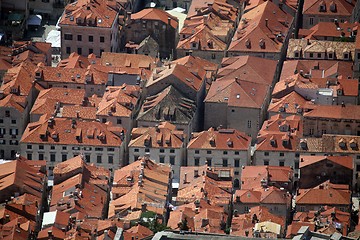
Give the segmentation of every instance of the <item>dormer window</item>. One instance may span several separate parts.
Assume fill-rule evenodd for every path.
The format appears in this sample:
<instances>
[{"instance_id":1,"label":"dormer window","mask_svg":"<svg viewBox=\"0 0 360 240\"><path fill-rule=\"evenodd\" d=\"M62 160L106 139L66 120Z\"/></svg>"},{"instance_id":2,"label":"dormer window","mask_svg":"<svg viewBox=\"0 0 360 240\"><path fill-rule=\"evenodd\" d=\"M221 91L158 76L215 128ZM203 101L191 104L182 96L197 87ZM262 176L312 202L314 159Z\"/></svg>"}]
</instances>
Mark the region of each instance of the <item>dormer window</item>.
<instances>
[{"instance_id":1,"label":"dormer window","mask_svg":"<svg viewBox=\"0 0 360 240\"><path fill-rule=\"evenodd\" d=\"M247 48L251 48L251 43L249 39L247 39L245 43L245 44Z\"/></svg>"},{"instance_id":2,"label":"dormer window","mask_svg":"<svg viewBox=\"0 0 360 240\"><path fill-rule=\"evenodd\" d=\"M342 89L338 89L337 91L337 95L340 96L344 95L343 94L343 90Z\"/></svg>"},{"instance_id":3,"label":"dormer window","mask_svg":"<svg viewBox=\"0 0 360 240\"><path fill-rule=\"evenodd\" d=\"M82 19L79 17L77 18L76 19L77 24L82 24Z\"/></svg>"},{"instance_id":4,"label":"dormer window","mask_svg":"<svg viewBox=\"0 0 360 240\"><path fill-rule=\"evenodd\" d=\"M260 39L259 44L259 45L263 50L265 47L265 40L264 39Z\"/></svg>"},{"instance_id":5,"label":"dormer window","mask_svg":"<svg viewBox=\"0 0 360 240\"><path fill-rule=\"evenodd\" d=\"M332 53L328 53L328 59L333 59L334 58L334 54Z\"/></svg>"},{"instance_id":6,"label":"dormer window","mask_svg":"<svg viewBox=\"0 0 360 240\"><path fill-rule=\"evenodd\" d=\"M299 58L300 56L300 55L299 51L295 51L294 54L294 58Z\"/></svg>"},{"instance_id":7,"label":"dormer window","mask_svg":"<svg viewBox=\"0 0 360 240\"><path fill-rule=\"evenodd\" d=\"M343 53L343 59L345 60L349 60L350 56L350 53L346 50L344 50Z\"/></svg>"},{"instance_id":8,"label":"dormer window","mask_svg":"<svg viewBox=\"0 0 360 240\"><path fill-rule=\"evenodd\" d=\"M197 43L195 42L193 42L191 46L192 46L193 49L196 49L197 47Z\"/></svg>"},{"instance_id":9,"label":"dormer window","mask_svg":"<svg viewBox=\"0 0 360 240\"><path fill-rule=\"evenodd\" d=\"M330 11L332 12L336 12L337 11L336 4L333 2L331 2L330 7Z\"/></svg>"},{"instance_id":10,"label":"dormer window","mask_svg":"<svg viewBox=\"0 0 360 240\"><path fill-rule=\"evenodd\" d=\"M326 6L325 2L321 2L319 6L319 12L326 12Z\"/></svg>"}]
</instances>

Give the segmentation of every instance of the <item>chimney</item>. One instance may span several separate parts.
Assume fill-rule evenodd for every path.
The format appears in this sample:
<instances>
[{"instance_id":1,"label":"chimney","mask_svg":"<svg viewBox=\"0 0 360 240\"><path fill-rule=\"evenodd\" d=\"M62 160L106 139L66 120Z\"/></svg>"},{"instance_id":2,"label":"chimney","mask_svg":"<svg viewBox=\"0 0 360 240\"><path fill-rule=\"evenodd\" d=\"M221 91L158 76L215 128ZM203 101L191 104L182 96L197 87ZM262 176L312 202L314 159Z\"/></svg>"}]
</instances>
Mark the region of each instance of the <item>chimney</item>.
<instances>
[{"instance_id":1,"label":"chimney","mask_svg":"<svg viewBox=\"0 0 360 240\"><path fill-rule=\"evenodd\" d=\"M52 235L52 230L48 230L48 237L51 238L52 238L53 234Z\"/></svg>"},{"instance_id":2,"label":"chimney","mask_svg":"<svg viewBox=\"0 0 360 240\"><path fill-rule=\"evenodd\" d=\"M265 22L265 26L268 27L268 19L266 17Z\"/></svg>"},{"instance_id":3,"label":"chimney","mask_svg":"<svg viewBox=\"0 0 360 240\"><path fill-rule=\"evenodd\" d=\"M184 173L184 184L187 183L187 173Z\"/></svg>"},{"instance_id":4,"label":"chimney","mask_svg":"<svg viewBox=\"0 0 360 240\"><path fill-rule=\"evenodd\" d=\"M342 107L345 107L345 103L343 102L341 103Z\"/></svg>"},{"instance_id":5,"label":"chimney","mask_svg":"<svg viewBox=\"0 0 360 240\"><path fill-rule=\"evenodd\" d=\"M172 18L168 17L168 25L171 25L171 19Z\"/></svg>"}]
</instances>

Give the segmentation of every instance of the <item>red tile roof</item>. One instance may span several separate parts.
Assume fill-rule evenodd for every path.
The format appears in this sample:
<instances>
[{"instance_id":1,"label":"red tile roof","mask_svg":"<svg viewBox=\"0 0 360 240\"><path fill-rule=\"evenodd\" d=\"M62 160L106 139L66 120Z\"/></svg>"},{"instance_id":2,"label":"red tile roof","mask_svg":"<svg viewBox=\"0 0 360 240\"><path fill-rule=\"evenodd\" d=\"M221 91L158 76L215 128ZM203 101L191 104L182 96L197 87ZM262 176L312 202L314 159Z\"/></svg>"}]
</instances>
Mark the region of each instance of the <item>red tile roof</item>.
<instances>
[{"instance_id":1,"label":"red tile roof","mask_svg":"<svg viewBox=\"0 0 360 240\"><path fill-rule=\"evenodd\" d=\"M186 219L189 230L199 232L220 233L224 233L223 227L227 219L227 215L222 207L215 206L209 203L203 199L199 199L194 202L178 206L170 212L170 216L168 221L168 225L171 229L178 230L180 229L180 224Z\"/></svg>"},{"instance_id":2,"label":"red tile roof","mask_svg":"<svg viewBox=\"0 0 360 240\"><path fill-rule=\"evenodd\" d=\"M171 26L176 29L178 26L178 19L165 11L162 10L157 8L146 8L148 9L144 9L136 13L131 14L131 20L159 20L166 24L169 24L169 20Z\"/></svg>"},{"instance_id":3,"label":"red tile roof","mask_svg":"<svg viewBox=\"0 0 360 240\"><path fill-rule=\"evenodd\" d=\"M182 148L184 143L185 136L183 131L176 130L176 126L168 122L164 122L155 127L137 128L133 128L131 134L132 138L128 145L129 148L134 147L142 147L163 148Z\"/></svg>"},{"instance_id":4,"label":"red tile roof","mask_svg":"<svg viewBox=\"0 0 360 240\"><path fill-rule=\"evenodd\" d=\"M329 119L333 119L360 120L360 106L356 105L348 105L344 106L340 105L316 105L316 107L310 111L305 113L304 114L304 118L316 118Z\"/></svg>"},{"instance_id":5,"label":"red tile roof","mask_svg":"<svg viewBox=\"0 0 360 240\"><path fill-rule=\"evenodd\" d=\"M304 2L303 13L305 15L316 15L332 17L346 16L351 17L353 11L355 6L356 1L338 0L305 0ZM324 11L320 9L320 5L324 6L325 10L326 11Z\"/></svg>"},{"instance_id":6,"label":"red tile roof","mask_svg":"<svg viewBox=\"0 0 360 240\"><path fill-rule=\"evenodd\" d=\"M301 155L300 160L300 169L322 161L327 161L332 162L345 167L349 169L353 169L353 160L351 156L313 156Z\"/></svg>"},{"instance_id":7,"label":"red tile roof","mask_svg":"<svg viewBox=\"0 0 360 240\"><path fill-rule=\"evenodd\" d=\"M269 86L267 85L251 82L244 81L237 79L231 79L227 80L217 81L213 82L206 97L204 101L206 102L219 103L227 103L228 107L237 107L256 108L260 108L264 105L264 100L269 90Z\"/></svg>"},{"instance_id":8,"label":"red tile roof","mask_svg":"<svg viewBox=\"0 0 360 240\"><path fill-rule=\"evenodd\" d=\"M187 147L189 149L208 149L225 150L248 151L251 143L251 138L244 133L234 129L223 129L217 130L210 128L209 130L198 133L193 133L193 136L189 143Z\"/></svg>"},{"instance_id":9,"label":"red tile roof","mask_svg":"<svg viewBox=\"0 0 360 240\"><path fill-rule=\"evenodd\" d=\"M259 188L256 190L236 190L234 194L234 204L238 203L243 204L278 204L288 206L290 206L291 200L291 195L286 192L287 191L280 190L272 186L273 187L267 188Z\"/></svg>"},{"instance_id":10,"label":"red tile roof","mask_svg":"<svg viewBox=\"0 0 360 240\"><path fill-rule=\"evenodd\" d=\"M260 189L267 185L271 182L276 183L276 182L280 183L285 182L291 183L293 171L290 167L286 166L245 166L242 168L241 179L241 189L244 190L244 189L253 190Z\"/></svg>"},{"instance_id":11,"label":"red tile roof","mask_svg":"<svg viewBox=\"0 0 360 240\"><path fill-rule=\"evenodd\" d=\"M84 0L80 0L69 4L65 7L65 11L60 20L58 25L67 25L80 26L94 27L109 28L113 27L114 22L118 20L117 18L118 14L116 4L116 2L112 0L110 1L98 1ZM78 23L78 19L80 19L80 23Z\"/></svg>"},{"instance_id":12,"label":"red tile roof","mask_svg":"<svg viewBox=\"0 0 360 240\"><path fill-rule=\"evenodd\" d=\"M243 15L233 39L228 49L229 52L263 52L280 53L282 47L290 26L293 20L293 17L283 11L276 5L270 1L266 1Z\"/></svg>"},{"instance_id":13,"label":"red tile roof","mask_svg":"<svg viewBox=\"0 0 360 240\"><path fill-rule=\"evenodd\" d=\"M107 87L106 91L103 96L102 100L99 102L96 113L97 116L107 116L122 117L126 117L130 118L133 112L137 105L140 95L140 86L122 84L124 85L117 87L110 87L112 86Z\"/></svg>"},{"instance_id":14,"label":"red tile roof","mask_svg":"<svg viewBox=\"0 0 360 240\"><path fill-rule=\"evenodd\" d=\"M358 23L350 23L346 22L344 23L324 22L320 22L317 24L309 29L299 29L299 38L313 39L317 39L325 37L330 37L339 38L339 35L343 35L343 37L347 37L348 38L352 36L353 32L353 31L358 29L359 25Z\"/></svg>"},{"instance_id":15,"label":"red tile roof","mask_svg":"<svg viewBox=\"0 0 360 240\"><path fill-rule=\"evenodd\" d=\"M109 217L126 217L128 214L128 209L134 210L142 210L143 203L148 211L152 211L158 214L164 214L167 201L169 180L170 177L171 167L163 164L158 164L151 160L145 157L140 160L134 162L122 168L115 171L114 175L113 190L118 189L124 189L120 197L110 202L109 211Z\"/></svg>"},{"instance_id":16,"label":"red tile roof","mask_svg":"<svg viewBox=\"0 0 360 240\"><path fill-rule=\"evenodd\" d=\"M307 110L312 109L316 107L315 103L314 105L310 100L307 100L295 91L291 91L290 93L282 97L278 98L272 98L272 99L268 108L268 112L276 113L280 113L280 114L284 113L291 114L300 114Z\"/></svg>"},{"instance_id":17,"label":"red tile roof","mask_svg":"<svg viewBox=\"0 0 360 240\"><path fill-rule=\"evenodd\" d=\"M268 134L269 133L273 133L290 132L291 135L300 136L302 136L303 130L303 124L300 116L296 115L292 115L285 117L279 114L275 114L277 115L270 116L269 120L264 121L263 125L258 134L259 136Z\"/></svg>"},{"instance_id":18,"label":"red tile roof","mask_svg":"<svg viewBox=\"0 0 360 240\"><path fill-rule=\"evenodd\" d=\"M311 189L299 189L299 193L296 197L296 204L299 205L331 205L329 206L345 205L349 206L351 202L351 192L347 189L343 187L347 187L347 186L335 184L330 184L328 181L316 187Z\"/></svg>"},{"instance_id":19,"label":"red tile roof","mask_svg":"<svg viewBox=\"0 0 360 240\"><path fill-rule=\"evenodd\" d=\"M254 225L259 222L269 221L278 224L282 226L285 226L286 222L286 220L285 216L280 216L270 213L269 209L265 207L261 206L257 207L254 207L249 210L250 213L244 214L238 216L234 216L232 219L231 228L231 234L229 235L240 236L246 236L245 232L247 231L249 232L249 236L252 236ZM253 219L255 215L256 219Z\"/></svg>"},{"instance_id":20,"label":"red tile roof","mask_svg":"<svg viewBox=\"0 0 360 240\"><path fill-rule=\"evenodd\" d=\"M148 228L141 225L137 225L132 227L131 228L124 231L123 234L124 240L142 239L153 235L154 233Z\"/></svg>"},{"instance_id":21,"label":"red tile roof","mask_svg":"<svg viewBox=\"0 0 360 240\"><path fill-rule=\"evenodd\" d=\"M101 59L100 64L103 66L110 66L123 68L146 69L151 70L155 67L158 60L153 58L154 57L138 54L114 53L108 52L104 52L101 56Z\"/></svg>"},{"instance_id":22,"label":"red tile roof","mask_svg":"<svg viewBox=\"0 0 360 240\"><path fill-rule=\"evenodd\" d=\"M217 80L232 79L237 78L242 81L246 81L265 84L271 86L274 80L274 76L276 71L277 61L268 59L251 56L240 56L236 57L224 58L221 64L221 67L218 71L217 76Z\"/></svg>"},{"instance_id":23,"label":"red tile roof","mask_svg":"<svg viewBox=\"0 0 360 240\"><path fill-rule=\"evenodd\" d=\"M2 193L2 197L9 197L14 194L17 190L20 194L27 193L31 194L41 199L42 196L43 186L45 179L45 174L41 173L37 168L32 167L23 160L15 160L1 164L1 169L0 184L0 190L3 194Z\"/></svg>"},{"instance_id":24,"label":"red tile roof","mask_svg":"<svg viewBox=\"0 0 360 240\"><path fill-rule=\"evenodd\" d=\"M121 130L114 132L112 126L95 121L90 121L74 120L62 118L58 118L50 119L43 115L38 122L30 123L25 130L21 140L22 143L38 143L70 145L106 146L114 146L119 147L122 142L120 134Z\"/></svg>"}]
</instances>

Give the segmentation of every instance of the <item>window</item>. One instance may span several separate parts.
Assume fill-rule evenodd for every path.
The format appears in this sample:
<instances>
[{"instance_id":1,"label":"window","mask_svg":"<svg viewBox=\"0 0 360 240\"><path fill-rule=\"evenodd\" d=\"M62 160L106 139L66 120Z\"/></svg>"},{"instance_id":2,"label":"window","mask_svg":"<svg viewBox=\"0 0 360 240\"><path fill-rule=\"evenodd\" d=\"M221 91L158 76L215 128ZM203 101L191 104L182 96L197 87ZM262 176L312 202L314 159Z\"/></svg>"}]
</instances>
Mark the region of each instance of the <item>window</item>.
<instances>
[{"instance_id":1,"label":"window","mask_svg":"<svg viewBox=\"0 0 360 240\"><path fill-rule=\"evenodd\" d=\"M113 164L113 157L114 156L110 155L108 157L108 162L109 164Z\"/></svg>"},{"instance_id":2,"label":"window","mask_svg":"<svg viewBox=\"0 0 360 240\"><path fill-rule=\"evenodd\" d=\"M53 152L51 155L50 153L50 160L51 162L55 162L56 160L56 156Z\"/></svg>"},{"instance_id":3,"label":"window","mask_svg":"<svg viewBox=\"0 0 360 240\"><path fill-rule=\"evenodd\" d=\"M134 151L135 152L139 152L139 149L135 148Z\"/></svg>"},{"instance_id":4,"label":"window","mask_svg":"<svg viewBox=\"0 0 360 240\"><path fill-rule=\"evenodd\" d=\"M32 145L27 145L27 149L32 149Z\"/></svg>"},{"instance_id":5,"label":"window","mask_svg":"<svg viewBox=\"0 0 360 240\"><path fill-rule=\"evenodd\" d=\"M82 41L82 35L77 35L77 41Z\"/></svg>"},{"instance_id":6,"label":"window","mask_svg":"<svg viewBox=\"0 0 360 240\"><path fill-rule=\"evenodd\" d=\"M67 154L62 154L62 162L63 162L67 160Z\"/></svg>"},{"instance_id":7,"label":"window","mask_svg":"<svg viewBox=\"0 0 360 240\"><path fill-rule=\"evenodd\" d=\"M239 155L239 151L235 151L235 155Z\"/></svg>"},{"instance_id":8,"label":"window","mask_svg":"<svg viewBox=\"0 0 360 240\"><path fill-rule=\"evenodd\" d=\"M39 145L39 149L42 150L44 149L44 145Z\"/></svg>"},{"instance_id":9,"label":"window","mask_svg":"<svg viewBox=\"0 0 360 240\"><path fill-rule=\"evenodd\" d=\"M317 53L317 58L321 58L321 53Z\"/></svg>"},{"instance_id":10,"label":"window","mask_svg":"<svg viewBox=\"0 0 360 240\"><path fill-rule=\"evenodd\" d=\"M86 154L88 155L85 155L85 160L88 164L90 161L90 155Z\"/></svg>"},{"instance_id":11,"label":"window","mask_svg":"<svg viewBox=\"0 0 360 240\"><path fill-rule=\"evenodd\" d=\"M27 159L30 160L32 160L32 154L30 153L27 154Z\"/></svg>"},{"instance_id":12,"label":"window","mask_svg":"<svg viewBox=\"0 0 360 240\"><path fill-rule=\"evenodd\" d=\"M77 48L77 52L80 56L82 53L82 48Z\"/></svg>"},{"instance_id":13,"label":"window","mask_svg":"<svg viewBox=\"0 0 360 240\"><path fill-rule=\"evenodd\" d=\"M71 52L71 47L66 47L66 54L70 54Z\"/></svg>"},{"instance_id":14,"label":"window","mask_svg":"<svg viewBox=\"0 0 360 240\"><path fill-rule=\"evenodd\" d=\"M295 161L294 163L294 167L295 169L299 169L299 161Z\"/></svg>"},{"instance_id":15,"label":"window","mask_svg":"<svg viewBox=\"0 0 360 240\"><path fill-rule=\"evenodd\" d=\"M314 24L314 19L313 18L309 18L309 22L311 26L312 25Z\"/></svg>"},{"instance_id":16,"label":"window","mask_svg":"<svg viewBox=\"0 0 360 240\"><path fill-rule=\"evenodd\" d=\"M117 124L122 124L122 122L120 118L117 119Z\"/></svg>"},{"instance_id":17,"label":"window","mask_svg":"<svg viewBox=\"0 0 360 240\"><path fill-rule=\"evenodd\" d=\"M211 158L207 158L206 162L207 160L207 166L211 167L212 163L212 159Z\"/></svg>"},{"instance_id":18,"label":"window","mask_svg":"<svg viewBox=\"0 0 360 240\"><path fill-rule=\"evenodd\" d=\"M91 48L89 48L88 53L89 51L89 55L93 53L93 49Z\"/></svg>"},{"instance_id":19,"label":"window","mask_svg":"<svg viewBox=\"0 0 360 240\"><path fill-rule=\"evenodd\" d=\"M148 153L150 152L150 149L149 148L145 148L145 152Z\"/></svg>"},{"instance_id":20,"label":"window","mask_svg":"<svg viewBox=\"0 0 360 240\"><path fill-rule=\"evenodd\" d=\"M16 140L10 140L10 145L18 145L18 141Z\"/></svg>"},{"instance_id":21,"label":"window","mask_svg":"<svg viewBox=\"0 0 360 240\"><path fill-rule=\"evenodd\" d=\"M73 38L72 34L64 34L64 39L67 40L73 40Z\"/></svg>"},{"instance_id":22,"label":"window","mask_svg":"<svg viewBox=\"0 0 360 240\"><path fill-rule=\"evenodd\" d=\"M212 154L212 151L208 150L207 153L208 154Z\"/></svg>"},{"instance_id":23,"label":"window","mask_svg":"<svg viewBox=\"0 0 360 240\"><path fill-rule=\"evenodd\" d=\"M6 140L1 139L0 142L1 145L5 145L6 144Z\"/></svg>"},{"instance_id":24,"label":"window","mask_svg":"<svg viewBox=\"0 0 360 240\"><path fill-rule=\"evenodd\" d=\"M10 111L8 110L6 111L5 112L5 117L10 117Z\"/></svg>"},{"instance_id":25,"label":"window","mask_svg":"<svg viewBox=\"0 0 360 240\"><path fill-rule=\"evenodd\" d=\"M269 156L269 152L264 152L264 156Z\"/></svg>"},{"instance_id":26,"label":"window","mask_svg":"<svg viewBox=\"0 0 360 240\"><path fill-rule=\"evenodd\" d=\"M299 52L295 52L294 55L295 58L299 58Z\"/></svg>"},{"instance_id":27,"label":"window","mask_svg":"<svg viewBox=\"0 0 360 240\"><path fill-rule=\"evenodd\" d=\"M313 58L313 53L311 53L309 54L310 58Z\"/></svg>"},{"instance_id":28,"label":"window","mask_svg":"<svg viewBox=\"0 0 360 240\"><path fill-rule=\"evenodd\" d=\"M229 153L227 151L223 151L223 154L226 155Z\"/></svg>"},{"instance_id":29,"label":"window","mask_svg":"<svg viewBox=\"0 0 360 240\"><path fill-rule=\"evenodd\" d=\"M314 129L312 128L309 129L309 134L312 135L314 134Z\"/></svg>"},{"instance_id":30,"label":"window","mask_svg":"<svg viewBox=\"0 0 360 240\"><path fill-rule=\"evenodd\" d=\"M195 150L195 154L199 154L199 150Z\"/></svg>"},{"instance_id":31,"label":"window","mask_svg":"<svg viewBox=\"0 0 360 240\"><path fill-rule=\"evenodd\" d=\"M99 155L97 157L97 163L102 163L102 157L103 156Z\"/></svg>"},{"instance_id":32,"label":"window","mask_svg":"<svg viewBox=\"0 0 360 240\"><path fill-rule=\"evenodd\" d=\"M228 160L227 159L223 159L222 161L222 165L223 167L227 167L228 165Z\"/></svg>"},{"instance_id":33,"label":"window","mask_svg":"<svg viewBox=\"0 0 360 240\"><path fill-rule=\"evenodd\" d=\"M299 155L299 153L295 153L295 157L298 158L299 158L300 153Z\"/></svg>"},{"instance_id":34,"label":"window","mask_svg":"<svg viewBox=\"0 0 360 240\"><path fill-rule=\"evenodd\" d=\"M175 165L175 157L174 156L170 156L170 163L171 165Z\"/></svg>"},{"instance_id":35,"label":"window","mask_svg":"<svg viewBox=\"0 0 360 240\"><path fill-rule=\"evenodd\" d=\"M15 120L11 120L11 124L16 124L17 121Z\"/></svg>"},{"instance_id":36,"label":"window","mask_svg":"<svg viewBox=\"0 0 360 240\"><path fill-rule=\"evenodd\" d=\"M286 163L282 160L279 161L279 166L284 166L284 163Z\"/></svg>"},{"instance_id":37,"label":"window","mask_svg":"<svg viewBox=\"0 0 360 240\"><path fill-rule=\"evenodd\" d=\"M107 151L112 152L116 151L115 150L114 148L107 148Z\"/></svg>"},{"instance_id":38,"label":"window","mask_svg":"<svg viewBox=\"0 0 360 240\"><path fill-rule=\"evenodd\" d=\"M93 42L93 36L90 35L88 38L89 43L90 42Z\"/></svg>"},{"instance_id":39,"label":"window","mask_svg":"<svg viewBox=\"0 0 360 240\"><path fill-rule=\"evenodd\" d=\"M333 58L333 54L332 53L328 53L328 58L332 59Z\"/></svg>"},{"instance_id":40,"label":"window","mask_svg":"<svg viewBox=\"0 0 360 240\"><path fill-rule=\"evenodd\" d=\"M44 160L44 154L43 153L39 153L38 156L38 160Z\"/></svg>"},{"instance_id":41,"label":"window","mask_svg":"<svg viewBox=\"0 0 360 240\"><path fill-rule=\"evenodd\" d=\"M216 59L216 55L213 53L212 52L211 57L212 59Z\"/></svg>"},{"instance_id":42,"label":"window","mask_svg":"<svg viewBox=\"0 0 360 240\"><path fill-rule=\"evenodd\" d=\"M12 136L18 135L18 129L10 129L10 135L14 135Z\"/></svg>"},{"instance_id":43,"label":"window","mask_svg":"<svg viewBox=\"0 0 360 240\"><path fill-rule=\"evenodd\" d=\"M240 167L240 159L235 159L234 162L234 167Z\"/></svg>"},{"instance_id":44,"label":"window","mask_svg":"<svg viewBox=\"0 0 360 240\"><path fill-rule=\"evenodd\" d=\"M193 42L192 45L193 48L196 48L197 47L197 43L195 42Z\"/></svg>"},{"instance_id":45,"label":"window","mask_svg":"<svg viewBox=\"0 0 360 240\"><path fill-rule=\"evenodd\" d=\"M199 166L200 159L199 158L195 158L194 160L194 164L195 166Z\"/></svg>"},{"instance_id":46,"label":"window","mask_svg":"<svg viewBox=\"0 0 360 240\"><path fill-rule=\"evenodd\" d=\"M4 128L0 128L0 134L2 135L6 134L6 129Z\"/></svg>"},{"instance_id":47,"label":"window","mask_svg":"<svg viewBox=\"0 0 360 240\"><path fill-rule=\"evenodd\" d=\"M104 51L104 49L100 49L100 57L101 55Z\"/></svg>"},{"instance_id":48,"label":"window","mask_svg":"<svg viewBox=\"0 0 360 240\"><path fill-rule=\"evenodd\" d=\"M53 150L55 149L55 146L50 146L50 149Z\"/></svg>"},{"instance_id":49,"label":"window","mask_svg":"<svg viewBox=\"0 0 360 240\"><path fill-rule=\"evenodd\" d=\"M170 153L175 153L175 149L170 149Z\"/></svg>"},{"instance_id":50,"label":"window","mask_svg":"<svg viewBox=\"0 0 360 240\"><path fill-rule=\"evenodd\" d=\"M263 165L268 166L269 164L269 160L264 160L264 161Z\"/></svg>"},{"instance_id":51,"label":"window","mask_svg":"<svg viewBox=\"0 0 360 240\"><path fill-rule=\"evenodd\" d=\"M160 163L164 163L165 161L164 162L164 157L162 156L161 155L159 159Z\"/></svg>"},{"instance_id":52,"label":"window","mask_svg":"<svg viewBox=\"0 0 360 240\"><path fill-rule=\"evenodd\" d=\"M251 128L251 120L248 120L247 123L247 127L250 128Z\"/></svg>"},{"instance_id":53,"label":"window","mask_svg":"<svg viewBox=\"0 0 360 240\"><path fill-rule=\"evenodd\" d=\"M95 151L103 151L103 148L99 147L97 147L96 146Z\"/></svg>"},{"instance_id":54,"label":"window","mask_svg":"<svg viewBox=\"0 0 360 240\"><path fill-rule=\"evenodd\" d=\"M3 119L0 119L0 124L4 122Z\"/></svg>"},{"instance_id":55,"label":"window","mask_svg":"<svg viewBox=\"0 0 360 240\"><path fill-rule=\"evenodd\" d=\"M105 37L104 36L100 36L100 41L101 43L105 42Z\"/></svg>"},{"instance_id":56,"label":"window","mask_svg":"<svg viewBox=\"0 0 360 240\"><path fill-rule=\"evenodd\" d=\"M62 146L62 150L67 150L67 146Z\"/></svg>"},{"instance_id":57,"label":"window","mask_svg":"<svg viewBox=\"0 0 360 240\"><path fill-rule=\"evenodd\" d=\"M281 151L279 154L280 157L283 157L284 155L283 151L282 153Z\"/></svg>"},{"instance_id":58,"label":"window","mask_svg":"<svg viewBox=\"0 0 360 240\"><path fill-rule=\"evenodd\" d=\"M235 175L239 175L239 171L235 171L234 174Z\"/></svg>"}]
</instances>

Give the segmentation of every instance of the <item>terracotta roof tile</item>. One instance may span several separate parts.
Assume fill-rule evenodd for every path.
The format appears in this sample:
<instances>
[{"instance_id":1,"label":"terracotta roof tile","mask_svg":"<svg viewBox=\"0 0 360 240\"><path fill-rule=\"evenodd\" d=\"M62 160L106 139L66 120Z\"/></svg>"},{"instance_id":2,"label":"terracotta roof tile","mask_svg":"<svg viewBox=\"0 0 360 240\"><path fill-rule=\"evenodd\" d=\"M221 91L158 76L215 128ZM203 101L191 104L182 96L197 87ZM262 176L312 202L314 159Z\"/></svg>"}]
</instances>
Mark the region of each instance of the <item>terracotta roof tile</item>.
<instances>
[{"instance_id":1,"label":"terracotta roof tile","mask_svg":"<svg viewBox=\"0 0 360 240\"><path fill-rule=\"evenodd\" d=\"M230 52L267 52L280 53L285 38L288 33L289 27L293 20L293 17L283 11L270 1L266 1L243 15L240 23L228 50Z\"/></svg>"},{"instance_id":2,"label":"terracotta roof tile","mask_svg":"<svg viewBox=\"0 0 360 240\"><path fill-rule=\"evenodd\" d=\"M349 169L353 169L353 161L352 157L348 156L312 156L302 155L300 159L301 159L300 164L300 168L306 167L310 165L314 164L318 162L325 161L329 161L343 166Z\"/></svg>"},{"instance_id":3,"label":"terracotta roof tile","mask_svg":"<svg viewBox=\"0 0 360 240\"><path fill-rule=\"evenodd\" d=\"M267 85L251 82L233 79L218 81L213 82L205 99L205 103L208 102L219 102L226 103L230 107L260 108L263 104L265 97L269 90L269 86Z\"/></svg>"},{"instance_id":4,"label":"terracotta roof tile","mask_svg":"<svg viewBox=\"0 0 360 240\"><path fill-rule=\"evenodd\" d=\"M299 193L296 197L296 204L300 206L301 204L312 205L328 205L332 206L343 205L349 205L351 202L351 192L347 189L342 188L346 186L335 184L330 184L327 182L314 188L310 189L299 189ZM338 187L342 187L339 190Z\"/></svg>"},{"instance_id":5,"label":"terracotta roof tile","mask_svg":"<svg viewBox=\"0 0 360 240\"><path fill-rule=\"evenodd\" d=\"M343 0L306 0L305 2L304 0L303 14L319 15L326 16L324 15L331 17L331 16L335 17L340 16L346 16L350 17L352 14L353 10L355 6L355 2ZM322 5L325 7L325 11L320 10L320 5ZM335 5L335 11L331 11L331 5Z\"/></svg>"},{"instance_id":6,"label":"terracotta roof tile","mask_svg":"<svg viewBox=\"0 0 360 240\"><path fill-rule=\"evenodd\" d=\"M95 121L76 121L68 119L60 118L48 119L44 114L37 123L35 122L28 125L22 137L21 142L28 143L67 144L75 145L106 146L120 146L122 142L121 136L119 136L111 130L111 126Z\"/></svg>"},{"instance_id":7,"label":"terracotta roof tile","mask_svg":"<svg viewBox=\"0 0 360 240\"><path fill-rule=\"evenodd\" d=\"M157 60L150 56L136 54L114 53L108 52L104 52L101 57L101 61L100 64L104 66L109 66L126 68L145 69L151 70L156 66Z\"/></svg>"},{"instance_id":8,"label":"terracotta roof tile","mask_svg":"<svg viewBox=\"0 0 360 240\"><path fill-rule=\"evenodd\" d=\"M128 229L123 232L124 238L124 240L131 240L135 238L137 238L142 239L153 235L154 233L149 229L141 225L136 225L138 226L134 226L129 229Z\"/></svg>"},{"instance_id":9,"label":"terracotta roof tile","mask_svg":"<svg viewBox=\"0 0 360 240\"><path fill-rule=\"evenodd\" d=\"M174 28L176 29L178 26L178 19L165 11L155 8L147 8L135 13L131 14L131 20L159 20L166 24L169 24L169 18L170 20L170 25Z\"/></svg>"},{"instance_id":10,"label":"terracotta roof tile","mask_svg":"<svg viewBox=\"0 0 360 240\"><path fill-rule=\"evenodd\" d=\"M198 133L191 139L187 147L189 149L208 149L227 150L248 151L250 145L251 139L244 133L234 129L225 129L215 130L211 127L209 130Z\"/></svg>"},{"instance_id":11,"label":"terracotta roof tile","mask_svg":"<svg viewBox=\"0 0 360 240\"><path fill-rule=\"evenodd\" d=\"M65 8L65 14L63 14L59 22L60 27L61 25L86 26L91 27L112 28L114 21L117 21L117 15L118 17L117 9L114 5L115 1L99 1L82 0L69 4ZM78 18L80 18L80 23L78 23ZM90 19L91 23L87 20Z\"/></svg>"},{"instance_id":12,"label":"terracotta roof tile","mask_svg":"<svg viewBox=\"0 0 360 240\"><path fill-rule=\"evenodd\" d=\"M158 164L149 159L143 158L115 171L114 176L113 189L127 187L127 191L124 191L122 196L110 202L109 211L109 217L126 217L129 208L133 211L142 209L142 205L145 204L147 210L162 215L165 211L171 167L163 164Z\"/></svg>"},{"instance_id":13,"label":"terracotta roof tile","mask_svg":"<svg viewBox=\"0 0 360 240\"><path fill-rule=\"evenodd\" d=\"M340 105L316 105L316 107L310 111L305 113L304 114L304 118L318 118L337 119L358 120L360 120L360 106L354 105L348 105L344 106Z\"/></svg>"},{"instance_id":14,"label":"terracotta roof tile","mask_svg":"<svg viewBox=\"0 0 360 240\"><path fill-rule=\"evenodd\" d=\"M133 128L131 134L132 138L129 143L127 147L142 147L163 148L182 148L184 143L185 136L183 131L177 130L175 126L169 123L169 124L160 123L158 127L137 128Z\"/></svg>"}]
</instances>

